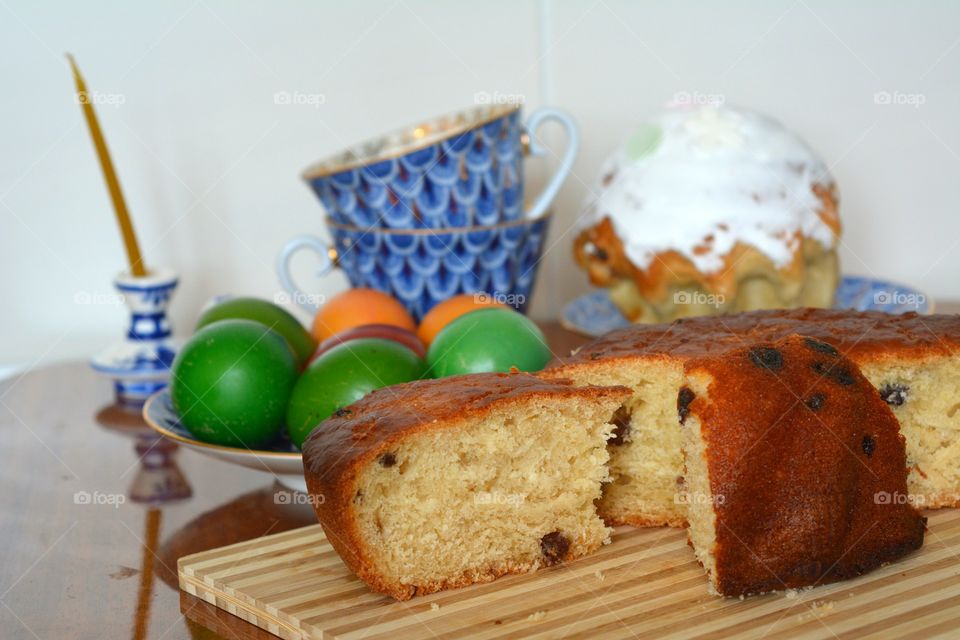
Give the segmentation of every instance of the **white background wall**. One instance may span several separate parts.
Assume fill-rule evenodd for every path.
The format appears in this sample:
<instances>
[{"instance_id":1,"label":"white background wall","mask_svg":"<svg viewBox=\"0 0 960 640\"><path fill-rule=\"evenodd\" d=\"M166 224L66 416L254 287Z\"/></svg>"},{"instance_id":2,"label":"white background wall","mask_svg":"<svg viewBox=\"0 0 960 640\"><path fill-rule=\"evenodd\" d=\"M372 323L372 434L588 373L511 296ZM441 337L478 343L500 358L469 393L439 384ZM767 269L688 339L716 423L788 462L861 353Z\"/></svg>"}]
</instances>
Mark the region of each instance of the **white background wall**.
<instances>
[{"instance_id":1,"label":"white background wall","mask_svg":"<svg viewBox=\"0 0 960 640\"><path fill-rule=\"evenodd\" d=\"M960 7L957 2L665 2L490 0L467 2L388 0L381 2L244 2L221 0L170 0L160 3L0 1L0 301L0 365L89 355L122 333L126 312L114 304L76 304L79 295L105 298L126 259L62 53L75 53L92 89L121 104L97 106L149 265L171 265L183 275L172 313L181 334L189 330L206 298L228 292L272 297L279 291L272 267L276 251L291 235L321 231L322 209L298 176L305 165L348 144L421 118L472 105L478 92L523 95L530 110L548 103L570 111L581 124L584 143L579 160L555 207L557 214L534 302L535 317L555 318L564 303L588 287L570 260L571 226L602 159L643 119L680 91L695 97L711 95L768 112L802 133L829 162L841 188L845 233L841 255L846 272L901 280L942 298L960 298L960 218L956 211L960 190ZM281 105L273 99L277 91L315 96L315 104ZM337 275L315 286L328 295L346 286ZM529 194L541 185L544 167L531 166ZM911 104L876 104L875 93L883 91ZM306 258L297 268L310 276Z\"/></svg>"}]
</instances>

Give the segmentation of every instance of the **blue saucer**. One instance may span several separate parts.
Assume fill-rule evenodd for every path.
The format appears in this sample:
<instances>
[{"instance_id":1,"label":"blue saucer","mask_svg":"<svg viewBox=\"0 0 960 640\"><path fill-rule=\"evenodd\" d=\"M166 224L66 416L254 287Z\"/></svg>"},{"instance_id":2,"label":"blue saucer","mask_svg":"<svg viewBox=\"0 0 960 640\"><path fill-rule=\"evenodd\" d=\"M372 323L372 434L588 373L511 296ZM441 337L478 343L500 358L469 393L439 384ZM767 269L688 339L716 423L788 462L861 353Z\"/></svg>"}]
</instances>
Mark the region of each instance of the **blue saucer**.
<instances>
[{"instance_id":1,"label":"blue saucer","mask_svg":"<svg viewBox=\"0 0 960 640\"><path fill-rule=\"evenodd\" d=\"M907 286L860 276L846 276L841 279L835 297L834 308L864 311L880 311L895 314L913 311L923 314L932 313L933 303L929 296ZM628 327L630 323L610 299L607 290L596 290L572 300L564 309L561 318L562 325L567 329L593 337L598 337L612 330Z\"/></svg>"}]
</instances>

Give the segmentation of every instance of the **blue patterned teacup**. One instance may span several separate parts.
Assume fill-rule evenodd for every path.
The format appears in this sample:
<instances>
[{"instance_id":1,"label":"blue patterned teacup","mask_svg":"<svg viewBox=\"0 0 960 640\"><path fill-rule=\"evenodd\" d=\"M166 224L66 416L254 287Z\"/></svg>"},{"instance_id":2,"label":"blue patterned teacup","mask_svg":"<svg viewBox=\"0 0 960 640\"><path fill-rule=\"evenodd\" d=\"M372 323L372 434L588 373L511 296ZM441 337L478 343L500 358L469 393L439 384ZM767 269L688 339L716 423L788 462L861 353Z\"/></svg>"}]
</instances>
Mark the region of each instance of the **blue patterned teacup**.
<instances>
[{"instance_id":1,"label":"blue patterned teacup","mask_svg":"<svg viewBox=\"0 0 960 640\"><path fill-rule=\"evenodd\" d=\"M551 215L547 212L535 218L525 218L493 225L438 229L396 229L362 228L328 218L327 223L333 242L331 246L314 236L301 236L287 245L278 256L278 273L281 282L292 298L312 314L317 311L316 297L303 293L294 283L289 271L290 258L301 248L310 248L322 258L321 276L327 274L335 267L343 269L353 287L367 287L387 292L399 300L417 320L439 302L461 293L483 294L525 312L531 294Z\"/></svg>"},{"instance_id":2,"label":"blue patterned teacup","mask_svg":"<svg viewBox=\"0 0 960 640\"><path fill-rule=\"evenodd\" d=\"M579 144L576 126L566 114L552 109L539 109L522 125L520 105L488 105L439 118L367 141L316 164L306 170L303 176L321 200L330 218L339 224L365 228L415 229L420 228L456 228L491 225L526 217L535 218L544 213L571 169ZM564 128L567 136L567 148L557 170L543 191L525 212L523 162L524 154L543 155L547 152L533 137L540 124L548 120L558 121Z\"/></svg>"}]
</instances>

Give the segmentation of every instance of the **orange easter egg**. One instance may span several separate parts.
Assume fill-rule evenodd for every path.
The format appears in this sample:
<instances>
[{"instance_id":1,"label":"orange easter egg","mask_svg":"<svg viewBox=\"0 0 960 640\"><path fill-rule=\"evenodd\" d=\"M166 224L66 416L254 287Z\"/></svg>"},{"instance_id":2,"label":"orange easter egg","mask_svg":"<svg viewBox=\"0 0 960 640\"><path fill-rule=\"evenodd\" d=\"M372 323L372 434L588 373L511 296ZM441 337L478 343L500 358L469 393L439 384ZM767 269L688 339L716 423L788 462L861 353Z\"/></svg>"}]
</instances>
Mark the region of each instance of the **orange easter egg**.
<instances>
[{"instance_id":1,"label":"orange easter egg","mask_svg":"<svg viewBox=\"0 0 960 640\"><path fill-rule=\"evenodd\" d=\"M387 293L367 288L354 288L337 295L328 301L319 311L315 317L312 327L312 335L320 342L346 330L356 327L371 324L392 325L412 331L416 331L416 323L401 303Z\"/></svg>"}]
</instances>

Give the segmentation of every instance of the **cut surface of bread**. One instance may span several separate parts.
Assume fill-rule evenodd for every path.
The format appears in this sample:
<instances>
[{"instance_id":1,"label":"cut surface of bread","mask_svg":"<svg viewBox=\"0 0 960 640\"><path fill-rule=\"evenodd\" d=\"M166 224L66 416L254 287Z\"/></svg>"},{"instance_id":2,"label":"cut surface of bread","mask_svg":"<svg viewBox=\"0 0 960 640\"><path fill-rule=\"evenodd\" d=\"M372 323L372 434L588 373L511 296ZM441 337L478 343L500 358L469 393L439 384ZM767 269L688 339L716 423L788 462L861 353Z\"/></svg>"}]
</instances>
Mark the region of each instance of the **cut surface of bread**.
<instances>
[{"instance_id":1,"label":"cut surface of bread","mask_svg":"<svg viewBox=\"0 0 960 640\"><path fill-rule=\"evenodd\" d=\"M960 352L947 356L926 355L865 359L861 366L864 374L877 389L900 422L902 431L907 443L908 464L910 471L908 482L910 492L916 497L918 506L926 508L954 507L960 505L960 387Z\"/></svg>"},{"instance_id":2,"label":"cut surface of bread","mask_svg":"<svg viewBox=\"0 0 960 640\"><path fill-rule=\"evenodd\" d=\"M794 333L812 336L833 346L856 363L898 417L907 444L908 486L918 505L928 508L960 506L960 315L904 315L824 309L764 310L738 314L687 319L664 325L637 325L610 333L582 347L570 357L555 360L540 375L547 378L569 378L580 384L620 384L634 391L622 410L620 422L629 424L630 437L609 443L612 482L605 486L599 512L609 524L684 526L686 509L675 488L683 472L675 400L682 381L684 364L692 358L719 354L759 341L774 341Z\"/></svg>"},{"instance_id":3,"label":"cut surface of bread","mask_svg":"<svg viewBox=\"0 0 960 640\"><path fill-rule=\"evenodd\" d=\"M682 476L681 434L677 420L676 394L683 380L683 364L676 359L665 356L622 361L614 367L590 367L585 370L575 369L563 371L579 384L627 386L633 392L614 415L615 432L608 444L611 482L604 485L602 498L598 505L599 514L609 525L655 526L666 525L681 527L686 523L686 512L677 489ZM551 378L556 374L548 370L540 373Z\"/></svg>"},{"instance_id":4,"label":"cut surface of bread","mask_svg":"<svg viewBox=\"0 0 960 640\"><path fill-rule=\"evenodd\" d=\"M578 387L568 383L544 382L529 374L480 374L404 384L378 390L321 424L304 445L305 478L328 539L349 567L375 590L403 600L419 594L491 580L508 573L524 572L583 556L609 540L609 531L595 510L602 483L608 479L606 442L614 428L610 417L630 394L623 388Z\"/></svg>"},{"instance_id":5,"label":"cut surface of bread","mask_svg":"<svg viewBox=\"0 0 960 640\"><path fill-rule=\"evenodd\" d=\"M717 594L735 596L816 585L860 575L922 546L925 522L911 502L907 487L905 444L894 414L854 363L820 340L794 335L774 343L760 343L718 356L690 360L677 402L684 437L685 473L690 541Z\"/></svg>"}]
</instances>

